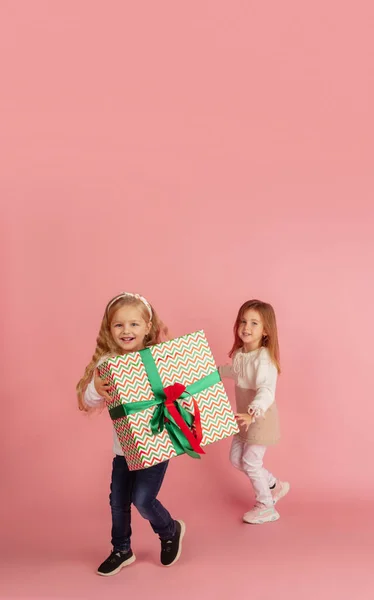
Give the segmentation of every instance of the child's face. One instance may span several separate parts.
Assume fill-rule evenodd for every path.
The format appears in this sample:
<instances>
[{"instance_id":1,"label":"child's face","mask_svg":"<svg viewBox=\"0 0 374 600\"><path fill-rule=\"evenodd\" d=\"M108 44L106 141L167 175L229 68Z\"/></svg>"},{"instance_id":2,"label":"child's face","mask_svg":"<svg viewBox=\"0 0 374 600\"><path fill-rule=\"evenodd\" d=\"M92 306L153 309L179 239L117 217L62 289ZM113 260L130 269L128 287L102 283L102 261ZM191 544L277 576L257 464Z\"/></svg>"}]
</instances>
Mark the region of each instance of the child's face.
<instances>
[{"instance_id":1,"label":"child's face","mask_svg":"<svg viewBox=\"0 0 374 600\"><path fill-rule=\"evenodd\" d=\"M135 305L124 305L115 312L112 319L110 329L112 337L118 345L125 352L131 352L141 350L144 346L144 338L149 332L151 328L151 322L147 323L143 318L141 310Z\"/></svg>"},{"instance_id":2,"label":"child's face","mask_svg":"<svg viewBox=\"0 0 374 600\"><path fill-rule=\"evenodd\" d=\"M245 350L250 351L259 348L262 344L262 338L266 334L260 314L255 309L248 309L243 315L241 322L239 323L238 332L239 337L243 342Z\"/></svg>"}]
</instances>

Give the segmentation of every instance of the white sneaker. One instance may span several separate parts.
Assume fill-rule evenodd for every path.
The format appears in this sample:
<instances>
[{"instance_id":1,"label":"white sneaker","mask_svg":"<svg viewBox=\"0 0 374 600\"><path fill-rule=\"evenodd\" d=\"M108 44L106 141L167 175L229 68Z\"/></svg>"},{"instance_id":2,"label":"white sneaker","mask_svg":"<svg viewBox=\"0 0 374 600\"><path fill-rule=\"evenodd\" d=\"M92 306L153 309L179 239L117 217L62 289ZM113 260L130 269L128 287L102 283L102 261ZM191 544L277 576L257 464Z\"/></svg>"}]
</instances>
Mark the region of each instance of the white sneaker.
<instances>
[{"instance_id":1,"label":"white sneaker","mask_svg":"<svg viewBox=\"0 0 374 600\"><path fill-rule=\"evenodd\" d=\"M276 480L276 486L271 491L274 503L274 505L288 493L290 489L290 484L287 482L283 482L279 480Z\"/></svg>"},{"instance_id":2,"label":"white sneaker","mask_svg":"<svg viewBox=\"0 0 374 600\"><path fill-rule=\"evenodd\" d=\"M268 522L272 522L277 520L281 517L274 507L267 507L260 503L256 503L254 507L248 512L243 516L243 521L247 523L254 524L262 524Z\"/></svg>"}]
</instances>

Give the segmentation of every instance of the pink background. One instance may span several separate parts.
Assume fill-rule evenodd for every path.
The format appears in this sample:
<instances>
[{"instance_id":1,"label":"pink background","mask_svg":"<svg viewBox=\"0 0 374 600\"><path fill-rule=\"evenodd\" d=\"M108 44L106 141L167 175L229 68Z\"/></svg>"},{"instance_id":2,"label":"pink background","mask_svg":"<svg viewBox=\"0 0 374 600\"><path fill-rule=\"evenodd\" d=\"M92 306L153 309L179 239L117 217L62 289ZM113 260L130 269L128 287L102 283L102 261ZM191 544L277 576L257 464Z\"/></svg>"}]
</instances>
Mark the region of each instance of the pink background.
<instances>
[{"instance_id":1,"label":"pink background","mask_svg":"<svg viewBox=\"0 0 374 600\"><path fill-rule=\"evenodd\" d=\"M253 593L255 598L372 598L374 590L369 562L373 541L371 510L374 492L372 469L372 311L373 301L374 4L369 0L352 3L335 0L254 2L237 0L141 1L53 0L2 0L0 7L1 90L0 185L2 212L3 283L1 301L3 321L2 502L2 597L101 598L152 593L155 599L178 593L181 600L193 594L220 599ZM280 504L281 521L261 528L244 527L239 519L253 500L246 481L228 465L228 441L210 447L200 464L184 457L173 460L160 496L169 509L189 525L183 557L173 569L165 571L158 566L158 543L147 524L134 514L134 548L140 560L132 567L111 579L98 578L93 571L110 550L108 495L111 455L111 425L106 414L87 420L76 409L74 387L91 356L106 300L122 290L141 292L148 297L176 335L204 328L218 363L226 360L232 340L231 327L240 303L255 296L273 303L278 316L283 372L277 389L284 436L280 445L268 452L268 467L292 483L292 494Z\"/></svg>"}]
</instances>

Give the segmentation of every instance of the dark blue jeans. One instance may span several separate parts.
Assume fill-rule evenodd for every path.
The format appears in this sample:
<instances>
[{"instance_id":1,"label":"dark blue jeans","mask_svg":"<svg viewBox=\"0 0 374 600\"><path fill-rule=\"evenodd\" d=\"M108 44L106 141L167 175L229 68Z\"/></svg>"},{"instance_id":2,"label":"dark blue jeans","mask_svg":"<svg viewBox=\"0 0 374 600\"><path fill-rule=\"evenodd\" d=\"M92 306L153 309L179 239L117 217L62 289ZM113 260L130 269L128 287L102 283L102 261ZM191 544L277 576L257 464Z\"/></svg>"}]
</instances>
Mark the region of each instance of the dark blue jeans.
<instances>
[{"instance_id":1,"label":"dark blue jeans","mask_svg":"<svg viewBox=\"0 0 374 600\"><path fill-rule=\"evenodd\" d=\"M162 484L166 470L169 462L164 462L148 468L130 472L124 456L116 455L113 460L110 500L112 519L112 544L115 551L128 551L131 547L131 503L137 508L142 517L148 520L154 532L159 535L160 539L170 539L175 533L176 529L175 522L169 513L157 499L158 493Z\"/></svg>"}]
</instances>

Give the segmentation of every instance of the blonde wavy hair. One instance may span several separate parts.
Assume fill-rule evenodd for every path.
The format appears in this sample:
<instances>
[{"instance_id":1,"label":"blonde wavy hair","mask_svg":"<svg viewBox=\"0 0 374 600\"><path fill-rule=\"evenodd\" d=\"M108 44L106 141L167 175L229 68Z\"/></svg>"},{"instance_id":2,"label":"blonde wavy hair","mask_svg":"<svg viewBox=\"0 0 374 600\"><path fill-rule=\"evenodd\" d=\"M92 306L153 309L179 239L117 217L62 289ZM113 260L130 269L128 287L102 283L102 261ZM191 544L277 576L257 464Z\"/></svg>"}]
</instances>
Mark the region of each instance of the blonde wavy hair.
<instances>
[{"instance_id":1,"label":"blonde wavy hair","mask_svg":"<svg viewBox=\"0 0 374 600\"><path fill-rule=\"evenodd\" d=\"M230 359L234 355L236 351L243 347L243 343L238 334L238 329L245 312L250 309L257 311L260 314L266 335L262 339L261 346L266 347L268 350L272 361L280 374L281 370L280 365L280 356L276 318L274 310L270 304L255 299L245 302L240 308L233 328L234 334L234 342L229 354Z\"/></svg>"},{"instance_id":2,"label":"blonde wavy hair","mask_svg":"<svg viewBox=\"0 0 374 600\"><path fill-rule=\"evenodd\" d=\"M151 321L151 329L144 339L144 347L148 347L169 339L169 334L168 329L158 316L152 305L150 305L152 313L152 320L146 305L138 298L131 295L118 297L117 301L113 299L108 302L101 324L96 343L96 348L91 360L87 366L83 376L78 383L76 387L78 399L78 406L81 411L89 412L89 408L85 404L83 398L85 390L93 377L99 361L103 357L115 356L123 353L123 349L118 346L112 337L110 329L113 318L116 311L123 306L128 305L136 306L140 311L143 318L147 324Z\"/></svg>"}]
</instances>

